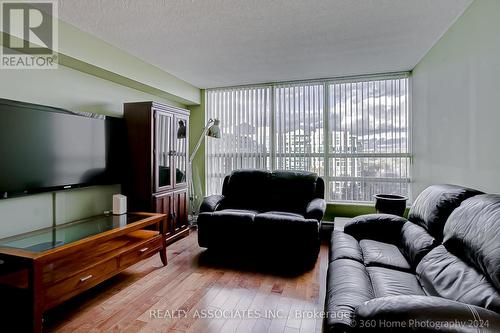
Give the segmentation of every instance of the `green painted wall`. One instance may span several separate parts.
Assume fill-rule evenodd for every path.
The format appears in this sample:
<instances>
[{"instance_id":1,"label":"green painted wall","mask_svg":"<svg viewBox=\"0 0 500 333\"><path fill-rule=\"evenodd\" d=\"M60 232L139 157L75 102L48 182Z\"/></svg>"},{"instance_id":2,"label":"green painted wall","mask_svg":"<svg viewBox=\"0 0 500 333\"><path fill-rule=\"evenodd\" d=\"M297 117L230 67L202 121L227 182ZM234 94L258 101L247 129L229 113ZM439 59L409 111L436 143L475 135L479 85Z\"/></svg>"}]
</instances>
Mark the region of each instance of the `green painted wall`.
<instances>
[{"instance_id":1,"label":"green painted wall","mask_svg":"<svg viewBox=\"0 0 500 333\"><path fill-rule=\"evenodd\" d=\"M5 98L59 107L75 111L83 111L116 116L121 116L124 102L132 101L155 100L178 106L184 105L149 94L85 73L60 65L57 70L0 70L0 97ZM0 200L0 238L45 227L52 225L53 221L60 223L99 214L112 208L111 195L120 192L120 185L113 186L103 186L59 192L55 196L56 205L54 211L50 193L4 200Z\"/></svg>"},{"instance_id":2,"label":"green painted wall","mask_svg":"<svg viewBox=\"0 0 500 333\"><path fill-rule=\"evenodd\" d=\"M201 95L199 89L161 70L63 22L60 22L59 50L60 64L58 69L44 70L0 70L0 98L4 98L63 108L74 111L80 111L117 116L122 116L123 103L128 102L153 100L184 108L188 104L199 104ZM0 238L50 226L54 223L62 223L102 213L112 207L112 194L120 193L120 185L100 186L0 200Z\"/></svg>"},{"instance_id":3,"label":"green painted wall","mask_svg":"<svg viewBox=\"0 0 500 333\"><path fill-rule=\"evenodd\" d=\"M66 66L74 68L119 84L130 86L135 89L152 94L183 104L199 104L200 93L198 88L136 57L131 55L112 45L80 30L68 23L59 20L59 47L60 63Z\"/></svg>"},{"instance_id":4,"label":"green painted wall","mask_svg":"<svg viewBox=\"0 0 500 333\"><path fill-rule=\"evenodd\" d=\"M184 105L125 86L85 73L60 65L58 69L46 70L0 70L0 97L34 103L59 107L75 111L81 111L118 116L123 115L123 102L154 100L178 106Z\"/></svg>"},{"instance_id":5,"label":"green painted wall","mask_svg":"<svg viewBox=\"0 0 500 333\"><path fill-rule=\"evenodd\" d=\"M63 66L55 70L0 70L0 97L5 98L59 107L75 111L82 111L117 116L121 116L124 102L132 101L155 100L178 106L185 106L174 102L91 75ZM52 225L53 221L60 223L99 214L112 208L111 195L120 192L120 185L102 186L59 192L55 194L55 211L53 207L51 193L4 200L0 200L0 238L45 227Z\"/></svg>"},{"instance_id":6,"label":"green painted wall","mask_svg":"<svg viewBox=\"0 0 500 333\"><path fill-rule=\"evenodd\" d=\"M0 70L0 98L4 98L59 107L75 111L82 111L117 116L122 116L124 102L135 101L154 100L177 106L185 107L184 105L150 94L63 66L55 70ZM4 200L0 200L0 238L45 227L52 225L53 221L60 223L99 214L112 208L111 195L120 192L120 185L113 186L103 186L59 192L55 196L56 203L54 211L50 193Z\"/></svg>"},{"instance_id":7,"label":"green painted wall","mask_svg":"<svg viewBox=\"0 0 500 333\"><path fill-rule=\"evenodd\" d=\"M52 223L53 217L52 194L47 193L24 197L7 199L8 200L0 200L0 238L1 238L50 226Z\"/></svg>"},{"instance_id":8,"label":"green painted wall","mask_svg":"<svg viewBox=\"0 0 500 333\"><path fill-rule=\"evenodd\" d=\"M498 146L498 126L500 122L500 110L498 100L500 69L500 0L476 0L431 49L414 69L412 74L413 88L413 173L413 197L431 183L451 183L469 186L488 192L500 193L500 157Z\"/></svg>"},{"instance_id":9,"label":"green painted wall","mask_svg":"<svg viewBox=\"0 0 500 333\"><path fill-rule=\"evenodd\" d=\"M178 103L188 105L197 105L200 101L199 89L167 72L132 55L61 20L57 20L58 42L58 63L64 66L78 70L130 88ZM4 33L0 33L0 44L3 45ZM12 0L20 2L20 0Z\"/></svg>"},{"instance_id":10,"label":"green painted wall","mask_svg":"<svg viewBox=\"0 0 500 333\"><path fill-rule=\"evenodd\" d=\"M90 216L102 214L103 211L112 209L112 194L121 193L120 185L111 185L109 186L97 186L79 189L68 190L55 193L55 209L53 212L56 225L85 218Z\"/></svg>"}]
</instances>

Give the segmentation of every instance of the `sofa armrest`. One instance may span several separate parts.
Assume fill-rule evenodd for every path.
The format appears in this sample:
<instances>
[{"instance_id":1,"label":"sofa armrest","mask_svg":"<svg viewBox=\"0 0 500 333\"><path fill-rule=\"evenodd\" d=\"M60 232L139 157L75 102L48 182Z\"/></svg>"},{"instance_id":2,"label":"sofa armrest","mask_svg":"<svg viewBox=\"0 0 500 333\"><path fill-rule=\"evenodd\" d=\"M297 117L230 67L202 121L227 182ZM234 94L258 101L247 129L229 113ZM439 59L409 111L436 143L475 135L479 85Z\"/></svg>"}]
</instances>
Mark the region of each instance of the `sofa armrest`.
<instances>
[{"instance_id":1,"label":"sofa armrest","mask_svg":"<svg viewBox=\"0 0 500 333\"><path fill-rule=\"evenodd\" d=\"M374 299L364 303L356 308L354 317L356 325L356 331L389 332L452 332L457 333L480 332L500 332L500 315L492 311L479 307L438 297L407 295L402 296L391 296Z\"/></svg>"},{"instance_id":2,"label":"sofa armrest","mask_svg":"<svg viewBox=\"0 0 500 333\"><path fill-rule=\"evenodd\" d=\"M326 202L324 199L318 198L314 198L308 205L306 209L305 219L314 219L320 222L323 218L326 208Z\"/></svg>"},{"instance_id":3,"label":"sofa armrest","mask_svg":"<svg viewBox=\"0 0 500 333\"><path fill-rule=\"evenodd\" d=\"M401 236L401 251L405 256L408 260L411 265L415 268L423 257L439 244L425 229L418 225L413 223L407 223L402 227Z\"/></svg>"},{"instance_id":4,"label":"sofa armrest","mask_svg":"<svg viewBox=\"0 0 500 333\"><path fill-rule=\"evenodd\" d=\"M199 211L200 213L207 212L214 212L217 208L224 200L225 197L222 195L212 195L204 198Z\"/></svg>"},{"instance_id":5,"label":"sofa armrest","mask_svg":"<svg viewBox=\"0 0 500 333\"><path fill-rule=\"evenodd\" d=\"M344 232L354 237L358 240L365 239L370 239L392 243L400 243L402 226L408 221L405 218L389 214L367 214L355 217L345 224L344 228Z\"/></svg>"}]
</instances>

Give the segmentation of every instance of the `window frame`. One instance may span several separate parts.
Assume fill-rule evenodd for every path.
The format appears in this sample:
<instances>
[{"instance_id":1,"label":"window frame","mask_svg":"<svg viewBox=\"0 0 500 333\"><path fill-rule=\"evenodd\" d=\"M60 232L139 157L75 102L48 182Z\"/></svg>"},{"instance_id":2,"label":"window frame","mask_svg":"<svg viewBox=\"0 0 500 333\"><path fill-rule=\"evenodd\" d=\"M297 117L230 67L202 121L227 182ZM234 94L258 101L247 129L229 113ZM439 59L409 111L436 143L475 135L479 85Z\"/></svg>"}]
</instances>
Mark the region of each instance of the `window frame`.
<instances>
[{"instance_id":1,"label":"window frame","mask_svg":"<svg viewBox=\"0 0 500 333\"><path fill-rule=\"evenodd\" d=\"M270 88L270 94L269 98L270 102L269 109L270 126L269 131L269 163L271 171L276 169L277 156L276 133L276 126L275 97L276 89L288 85L300 85L323 84L323 143L325 147L322 152L301 155L307 157L317 156L323 158L324 162L324 175L322 175L325 181L325 196L328 203L343 204L351 204L364 205L373 204L373 200L369 201L345 200L330 200L327 193L330 193L330 182L340 182L341 180L330 174L330 159L344 157L348 158L377 157L399 157L408 158L408 178L407 176L408 191L407 195L409 204L412 202L412 185L413 181L412 174L413 156L412 141L412 81L411 72L397 72L381 74L369 75L349 76L334 78L307 80L287 81L226 87L209 88L205 90L205 101L207 101L207 94L212 91L219 91L237 89L262 88ZM408 153L330 153L328 148L331 144L330 139L330 126L329 122L331 109L330 106L330 85L342 83L354 83L383 80L390 80L393 79L407 79L406 89L407 143ZM208 195L208 167L205 165L205 195ZM205 121L207 121L213 116L208 114L208 103L205 103ZM377 177L357 177L360 179L374 181L381 179ZM208 160L208 144L205 144L205 164ZM348 180L355 177L342 177Z\"/></svg>"}]
</instances>

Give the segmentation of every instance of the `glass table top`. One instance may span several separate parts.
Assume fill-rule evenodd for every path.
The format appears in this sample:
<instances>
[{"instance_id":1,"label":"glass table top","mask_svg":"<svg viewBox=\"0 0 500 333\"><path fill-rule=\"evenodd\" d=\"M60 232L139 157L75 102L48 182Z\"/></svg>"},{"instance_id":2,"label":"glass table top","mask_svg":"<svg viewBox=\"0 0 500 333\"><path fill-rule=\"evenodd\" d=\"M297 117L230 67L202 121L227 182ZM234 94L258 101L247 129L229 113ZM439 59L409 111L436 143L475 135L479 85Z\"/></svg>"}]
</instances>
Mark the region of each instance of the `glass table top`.
<instances>
[{"instance_id":1,"label":"glass table top","mask_svg":"<svg viewBox=\"0 0 500 333\"><path fill-rule=\"evenodd\" d=\"M42 229L27 233L6 238L0 240L0 247L6 247L20 249L33 252L42 252L62 246L110 230L120 228L145 218L143 215L131 214L124 214L122 215L105 215L97 216L81 220L58 225L53 227Z\"/></svg>"}]
</instances>

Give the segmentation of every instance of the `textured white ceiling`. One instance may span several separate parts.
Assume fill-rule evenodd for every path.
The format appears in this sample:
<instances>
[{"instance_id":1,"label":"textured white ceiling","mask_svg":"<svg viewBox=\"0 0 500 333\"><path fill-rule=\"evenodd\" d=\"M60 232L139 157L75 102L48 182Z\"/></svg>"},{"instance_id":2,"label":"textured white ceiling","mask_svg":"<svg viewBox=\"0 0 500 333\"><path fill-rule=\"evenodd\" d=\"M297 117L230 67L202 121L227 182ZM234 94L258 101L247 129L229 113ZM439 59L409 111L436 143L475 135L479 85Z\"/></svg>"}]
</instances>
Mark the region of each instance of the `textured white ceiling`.
<instances>
[{"instance_id":1,"label":"textured white ceiling","mask_svg":"<svg viewBox=\"0 0 500 333\"><path fill-rule=\"evenodd\" d=\"M411 70L473 0L175 0L59 0L59 14L61 19L122 49L198 87L204 88L254 83Z\"/></svg>"}]
</instances>

